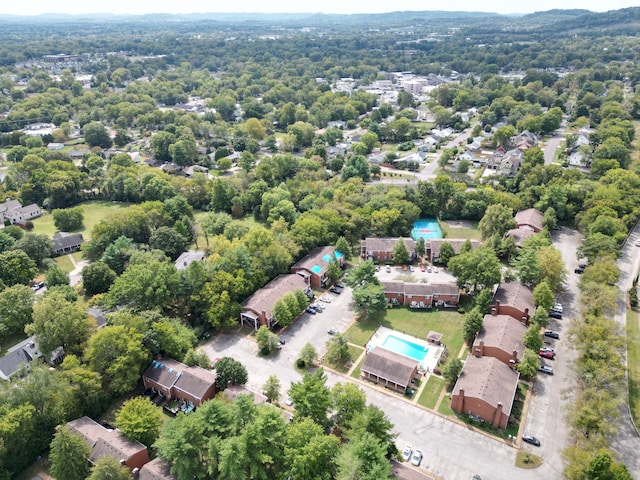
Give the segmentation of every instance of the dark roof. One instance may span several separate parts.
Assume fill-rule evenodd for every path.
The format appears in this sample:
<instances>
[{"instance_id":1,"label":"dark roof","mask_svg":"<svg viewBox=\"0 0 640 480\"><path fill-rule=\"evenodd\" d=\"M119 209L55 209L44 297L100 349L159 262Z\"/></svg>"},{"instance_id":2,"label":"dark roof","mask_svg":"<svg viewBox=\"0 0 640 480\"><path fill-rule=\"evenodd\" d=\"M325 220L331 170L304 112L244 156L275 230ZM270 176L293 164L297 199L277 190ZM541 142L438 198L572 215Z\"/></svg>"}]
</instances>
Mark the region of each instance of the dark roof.
<instances>
[{"instance_id":1,"label":"dark roof","mask_svg":"<svg viewBox=\"0 0 640 480\"><path fill-rule=\"evenodd\" d=\"M381 238L369 237L364 239L361 244L365 247L366 252L372 252L376 251L380 252L393 252L395 245L399 239L398 237L388 238ZM415 241L408 237L403 237L401 238L404 242L410 255L415 253Z\"/></svg>"},{"instance_id":2,"label":"dark roof","mask_svg":"<svg viewBox=\"0 0 640 480\"><path fill-rule=\"evenodd\" d=\"M89 316L93 318L96 322L97 326L100 328L104 327L107 323L106 317L106 313L101 308L97 307L91 307L86 310Z\"/></svg>"},{"instance_id":3,"label":"dark roof","mask_svg":"<svg viewBox=\"0 0 640 480\"><path fill-rule=\"evenodd\" d=\"M52 241L53 249L55 252L63 250L69 248L74 248L80 246L84 241L82 234L80 233L57 232L53 237Z\"/></svg>"},{"instance_id":4,"label":"dark roof","mask_svg":"<svg viewBox=\"0 0 640 480\"><path fill-rule=\"evenodd\" d=\"M298 288L304 291L308 288L307 282L301 275L295 274L284 274L280 275L263 287L255 292L242 303L243 309L252 310L259 315L263 310L266 314L267 318L273 317L272 311L276 301L283 297L286 293L291 292Z\"/></svg>"},{"instance_id":5,"label":"dark roof","mask_svg":"<svg viewBox=\"0 0 640 480\"><path fill-rule=\"evenodd\" d=\"M32 359L28 353L23 349L19 349L8 353L4 356L0 358L0 377L9 377L16 373L19 369L29 363Z\"/></svg>"},{"instance_id":6,"label":"dark roof","mask_svg":"<svg viewBox=\"0 0 640 480\"><path fill-rule=\"evenodd\" d=\"M513 307L523 312L528 309L530 315L534 314L535 306L532 289L517 281L512 281L510 282L504 282L500 283L494 295L492 305L499 301L501 305Z\"/></svg>"},{"instance_id":7,"label":"dark roof","mask_svg":"<svg viewBox=\"0 0 640 480\"><path fill-rule=\"evenodd\" d=\"M481 399L496 409L500 402L503 406L502 410L508 417L511 412L519 378L519 373L494 357L477 357L469 355L466 361L462 372L457 381L452 394L457 395L464 389L464 397Z\"/></svg>"},{"instance_id":8,"label":"dark roof","mask_svg":"<svg viewBox=\"0 0 640 480\"><path fill-rule=\"evenodd\" d=\"M404 293L404 285L405 283L401 281L382 281L380 282L384 289L385 293Z\"/></svg>"},{"instance_id":9,"label":"dark roof","mask_svg":"<svg viewBox=\"0 0 640 480\"><path fill-rule=\"evenodd\" d=\"M523 336L527 328L521 323L508 315L496 315L488 314L484 316L482 329L478 332L474 345L478 345L481 341L485 344L483 345L498 348L511 355L516 350L518 359L522 359L524 354L525 346L523 340Z\"/></svg>"},{"instance_id":10,"label":"dark roof","mask_svg":"<svg viewBox=\"0 0 640 480\"><path fill-rule=\"evenodd\" d=\"M178 363L172 360L166 359L161 360L153 360L150 366L144 371L143 376L167 388L170 388L174 385L180 374L180 370L174 368L173 362Z\"/></svg>"},{"instance_id":11,"label":"dark roof","mask_svg":"<svg viewBox=\"0 0 640 480\"><path fill-rule=\"evenodd\" d=\"M191 367L172 359L163 359L161 360L153 360L151 364L143 374L144 377L168 388L173 387L197 398L202 399L207 390L216 382L216 375L208 370L197 366Z\"/></svg>"},{"instance_id":12,"label":"dark roof","mask_svg":"<svg viewBox=\"0 0 640 480\"><path fill-rule=\"evenodd\" d=\"M132 442L126 439L118 429L112 430L104 427L88 417L84 416L67 423L67 427L73 432L81 435L86 442L92 449L90 457L91 461L95 463L98 459L108 455L112 456L119 460L122 459L126 460L141 451L147 448L139 442Z\"/></svg>"},{"instance_id":13,"label":"dark roof","mask_svg":"<svg viewBox=\"0 0 640 480\"><path fill-rule=\"evenodd\" d=\"M433 284L418 282L385 281L384 281L381 283L386 293L402 293L405 295L420 295L424 296L443 295L459 295L459 287L454 283L439 283Z\"/></svg>"},{"instance_id":14,"label":"dark roof","mask_svg":"<svg viewBox=\"0 0 640 480\"><path fill-rule=\"evenodd\" d=\"M170 473L170 464L162 458L158 457L153 460L143 465L139 472L138 480L178 480L178 477Z\"/></svg>"},{"instance_id":15,"label":"dark roof","mask_svg":"<svg viewBox=\"0 0 640 480\"><path fill-rule=\"evenodd\" d=\"M402 386L408 386L419 362L379 346L368 352L364 364L361 369L362 371Z\"/></svg>"}]
</instances>

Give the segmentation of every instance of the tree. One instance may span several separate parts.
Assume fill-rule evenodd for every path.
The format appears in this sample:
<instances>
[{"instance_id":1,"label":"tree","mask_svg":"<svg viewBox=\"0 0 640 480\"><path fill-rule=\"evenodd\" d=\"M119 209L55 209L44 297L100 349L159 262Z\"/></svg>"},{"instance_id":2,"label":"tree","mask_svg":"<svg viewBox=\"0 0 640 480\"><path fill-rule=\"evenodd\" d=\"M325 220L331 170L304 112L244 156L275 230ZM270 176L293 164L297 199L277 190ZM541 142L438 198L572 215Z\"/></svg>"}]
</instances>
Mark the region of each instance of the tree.
<instances>
[{"instance_id":1,"label":"tree","mask_svg":"<svg viewBox=\"0 0 640 480\"><path fill-rule=\"evenodd\" d=\"M363 435L353 439L341 449L336 459L336 465L337 469L336 480L350 480L354 479L369 480L378 480L391 478L391 465L387 457L388 451L387 446L382 443L372 434L364 431Z\"/></svg>"},{"instance_id":2,"label":"tree","mask_svg":"<svg viewBox=\"0 0 640 480\"><path fill-rule=\"evenodd\" d=\"M471 286L472 291L476 291L479 286L490 288L501 280L501 275L500 264L493 250L488 247L483 246L466 253L462 253L451 259L448 266L452 274L458 278L458 284L461 288L466 285Z\"/></svg>"},{"instance_id":3,"label":"tree","mask_svg":"<svg viewBox=\"0 0 640 480\"><path fill-rule=\"evenodd\" d=\"M179 360L183 360L185 353L197 343L197 340L193 329L186 325L180 320L176 318L163 318L158 321L153 322L151 326L151 331L157 341L159 349L157 352L152 350L152 354L163 353L167 356Z\"/></svg>"},{"instance_id":4,"label":"tree","mask_svg":"<svg viewBox=\"0 0 640 480\"><path fill-rule=\"evenodd\" d=\"M98 122L91 122L85 125L82 128L84 139L91 148L97 146L103 148L109 148L113 145L111 139L104 125Z\"/></svg>"},{"instance_id":5,"label":"tree","mask_svg":"<svg viewBox=\"0 0 640 480\"><path fill-rule=\"evenodd\" d=\"M277 335L270 331L268 327L263 324L256 333L255 338L258 345L260 349L263 353L269 353L273 352L277 348L279 341Z\"/></svg>"},{"instance_id":6,"label":"tree","mask_svg":"<svg viewBox=\"0 0 640 480\"><path fill-rule=\"evenodd\" d=\"M176 138L173 134L167 131L160 131L152 136L150 141L150 145L156 159L163 161L169 161L171 157L169 149L170 145L175 142Z\"/></svg>"},{"instance_id":7,"label":"tree","mask_svg":"<svg viewBox=\"0 0 640 480\"><path fill-rule=\"evenodd\" d=\"M184 137L169 145L169 154L176 165L187 166L192 165L197 162L199 154L198 147L194 139L189 137Z\"/></svg>"},{"instance_id":8,"label":"tree","mask_svg":"<svg viewBox=\"0 0 640 480\"><path fill-rule=\"evenodd\" d=\"M86 266L82 269L82 278L85 294L90 297L94 296L94 295L107 292L117 277L116 273L105 263L101 261L97 261Z\"/></svg>"},{"instance_id":9,"label":"tree","mask_svg":"<svg viewBox=\"0 0 640 480\"><path fill-rule=\"evenodd\" d=\"M478 332L482 329L483 323L483 319L484 315L480 309L476 306L466 314L463 327L463 335L466 342L470 345L472 344Z\"/></svg>"},{"instance_id":10,"label":"tree","mask_svg":"<svg viewBox=\"0 0 640 480\"><path fill-rule=\"evenodd\" d=\"M419 237L416 241L415 246L416 255L421 258L424 256L426 251L425 246L425 241L423 237Z\"/></svg>"},{"instance_id":11,"label":"tree","mask_svg":"<svg viewBox=\"0 0 640 480\"><path fill-rule=\"evenodd\" d=\"M37 275L38 269L36 263L22 250L12 250L0 253L0 281L6 286L12 286L18 284L27 285Z\"/></svg>"},{"instance_id":12,"label":"tree","mask_svg":"<svg viewBox=\"0 0 640 480\"><path fill-rule=\"evenodd\" d=\"M82 207L72 207L74 208L58 209L54 209L52 212L55 226L57 230L67 232L78 230L83 227L84 213Z\"/></svg>"},{"instance_id":13,"label":"tree","mask_svg":"<svg viewBox=\"0 0 640 480\"><path fill-rule=\"evenodd\" d=\"M65 426L59 426L50 446L50 452L49 459L51 463L50 472L56 478L62 478L70 480L85 480L89 473L89 457L92 450L81 436L73 433Z\"/></svg>"},{"instance_id":14,"label":"tree","mask_svg":"<svg viewBox=\"0 0 640 480\"><path fill-rule=\"evenodd\" d=\"M337 383L332 387L331 392L333 399L333 408L335 412L334 419L335 423L339 425L343 428L350 424L353 418L364 411L366 404L366 396L363 390L353 383Z\"/></svg>"},{"instance_id":15,"label":"tree","mask_svg":"<svg viewBox=\"0 0 640 480\"><path fill-rule=\"evenodd\" d=\"M540 281L546 283L550 287L551 291L556 292L561 291L565 283L567 274L564 262L560 251L552 246L543 246L538 249L536 255L537 265L540 272Z\"/></svg>"},{"instance_id":16,"label":"tree","mask_svg":"<svg viewBox=\"0 0 640 480\"><path fill-rule=\"evenodd\" d=\"M203 368L210 368L211 362L208 356L204 350L197 351L190 347L185 354L183 362L189 366L199 366Z\"/></svg>"},{"instance_id":17,"label":"tree","mask_svg":"<svg viewBox=\"0 0 640 480\"><path fill-rule=\"evenodd\" d=\"M326 359L329 365L336 367L343 367L351 360L348 347L348 339L346 335L341 333L338 333L326 342L327 350L326 355Z\"/></svg>"},{"instance_id":18,"label":"tree","mask_svg":"<svg viewBox=\"0 0 640 480\"><path fill-rule=\"evenodd\" d=\"M546 282L542 282L536 286L533 291L533 298L536 305L548 310L553 306L555 301L553 294L549 286Z\"/></svg>"},{"instance_id":19,"label":"tree","mask_svg":"<svg viewBox=\"0 0 640 480\"><path fill-rule=\"evenodd\" d=\"M352 255L351 248L349 244L345 238L342 236L338 238L338 239L335 245L335 250L343 255L345 261L351 260Z\"/></svg>"},{"instance_id":20,"label":"tree","mask_svg":"<svg viewBox=\"0 0 640 480\"><path fill-rule=\"evenodd\" d=\"M540 326L536 323L531 323L527 330L525 332L523 338L524 345L528 348L534 351L539 351L543 344L542 337L540 333Z\"/></svg>"},{"instance_id":21,"label":"tree","mask_svg":"<svg viewBox=\"0 0 640 480\"><path fill-rule=\"evenodd\" d=\"M356 304L356 309L359 313L360 319L366 320L378 313L384 311L387 307L387 301L384 288L382 285L368 283L354 288L352 293L353 299Z\"/></svg>"},{"instance_id":22,"label":"tree","mask_svg":"<svg viewBox=\"0 0 640 480\"><path fill-rule=\"evenodd\" d=\"M61 346L67 354L81 354L91 331L92 325L85 311L77 305L70 302L61 295L49 293L34 305L33 314L33 323L27 325L26 330L28 334L36 336L38 343L43 354L48 355L56 349Z\"/></svg>"},{"instance_id":23,"label":"tree","mask_svg":"<svg viewBox=\"0 0 640 480\"><path fill-rule=\"evenodd\" d=\"M327 427L329 423L327 415L331 406L331 393L329 389L326 385L326 376L323 369L319 368L314 373L305 373L301 382L293 382L288 392L293 401L297 415L301 417L307 417L311 419L320 426Z\"/></svg>"},{"instance_id":24,"label":"tree","mask_svg":"<svg viewBox=\"0 0 640 480\"><path fill-rule=\"evenodd\" d=\"M106 456L99 458L95 464L90 475L87 480L131 480L131 473L128 467L121 465L119 459L114 456L106 455Z\"/></svg>"},{"instance_id":25,"label":"tree","mask_svg":"<svg viewBox=\"0 0 640 480\"><path fill-rule=\"evenodd\" d=\"M85 356L92 370L101 374L106 388L115 395L119 395L129 391L135 386L150 360L149 352L143 346L143 335L132 328L128 328L122 325L104 326L91 337L86 350Z\"/></svg>"},{"instance_id":26,"label":"tree","mask_svg":"<svg viewBox=\"0 0 640 480\"><path fill-rule=\"evenodd\" d=\"M335 457L339 451L339 440L334 434L326 435L321 427L308 418L304 418L288 424L285 439L285 463L284 470L291 479L302 479L331 480L333 476L333 466Z\"/></svg>"},{"instance_id":27,"label":"tree","mask_svg":"<svg viewBox=\"0 0 640 480\"><path fill-rule=\"evenodd\" d=\"M376 266L370 259L354 267L349 273L349 276L345 279L345 283L354 288L361 285L374 283L375 284L379 284L376 274Z\"/></svg>"},{"instance_id":28,"label":"tree","mask_svg":"<svg viewBox=\"0 0 640 480\"><path fill-rule=\"evenodd\" d=\"M22 250L27 254L29 258L35 262L38 267L43 267L44 265L45 259L51 258L53 251L50 238L44 234L27 233L19 240L14 244L14 248Z\"/></svg>"},{"instance_id":29,"label":"tree","mask_svg":"<svg viewBox=\"0 0 640 480\"><path fill-rule=\"evenodd\" d=\"M537 372L540 365L539 355L537 350L526 348L522 359L517 363L516 368L524 377L531 378L535 376ZM539 331L538 334L539 337Z\"/></svg>"},{"instance_id":30,"label":"tree","mask_svg":"<svg viewBox=\"0 0 640 480\"><path fill-rule=\"evenodd\" d=\"M445 366L442 371L442 375L449 385L454 385L463 369L463 365L461 360L457 357L451 359Z\"/></svg>"},{"instance_id":31,"label":"tree","mask_svg":"<svg viewBox=\"0 0 640 480\"><path fill-rule=\"evenodd\" d=\"M186 249L189 243L189 239L184 236L171 227L166 226L162 226L154 231L149 239L150 248L162 250L174 262Z\"/></svg>"},{"instance_id":32,"label":"tree","mask_svg":"<svg viewBox=\"0 0 640 480\"><path fill-rule=\"evenodd\" d=\"M540 306L538 306L533 314L530 319L530 324L536 324L540 327L544 328L548 326L549 320L548 310Z\"/></svg>"},{"instance_id":33,"label":"tree","mask_svg":"<svg viewBox=\"0 0 640 480\"><path fill-rule=\"evenodd\" d=\"M267 380L263 386L263 391L266 398L268 402L272 403L280 397L280 393L281 385L279 379L273 374L267 378Z\"/></svg>"},{"instance_id":34,"label":"tree","mask_svg":"<svg viewBox=\"0 0 640 480\"><path fill-rule=\"evenodd\" d=\"M501 127L496 130L493 135L493 140L496 146L505 146L513 136L515 136L517 133L516 129L511 125L506 125L508 126Z\"/></svg>"},{"instance_id":35,"label":"tree","mask_svg":"<svg viewBox=\"0 0 640 480\"><path fill-rule=\"evenodd\" d=\"M579 258L586 257L589 259L589 263L593 264L598 257L610 257L617 258L620 254L620 250L615 239L599 232L598 232L588 234L578 248L578 254Z\"/></svg>"},{"instance_id":36,"label":"tree","mask_svg":"<svg viewBox=\"0 0 640 480\"><path fill-rule=\"evenodd\" d=\"M451 243L444 241L440 246L440 254L438 258L438 262L443 264L447 267L451 258L455 257L455 252L454 248Z\"/></svg>"},{"instance_id":37,"label":"tree","mask_svg":"<svg viewBox=\"0 0 640 480\"><path fill-rule=\"evenodd\" d=\"M308 342L302 347L300 354L300 358L304 363L308 367L313 365L317 358L317 352L315 348L312 344Z\"/></svg>"},{"instance_id":38,"label":"tree","mask_svg":"<svg viewBox=\"0 0 640 480\"><path fill-rule=\"evenodd\" d=\"M106 247L100 259L103 262L112 270L117 274L122 274L134 248L132 239L125 236L120 236Z\"/></svg>"},{"instance_id":39,"label":"tree","mask_svg":"<svg viewBox=\"0 0 640 480\"><path fill-rule=\"evenodd\" d=\"M70 281L69 276L66 272L59 268L60 267L55 266L47 270L45 274L45 281L46 285L50 288L58 286L68 286Z\"/></svg>"},{"instance_id":40,"label":"tree","mask_svg":"<svg viewBox=\"0 0 640 480\"><path fill-rule=\"evenodd\" d=\"M342 169L342 179L345 181L352 177L361 178L364 182L369 181L370 177L370 168L367 159L361 155L355 155L348 158L347 159Z\"/></svg>"},{"instance_id":41,"label":"tree","mask_svg":"<svg viewBox=\"0 0 640 480\"><path fill-rule=\"evenodd\" d=\"M394 246L393 253L393 259L396 264L407 264L409 261L409 253L405 243L403 239L399 238L396 242Z\"/></svg>"},{"instance_id":42,"label":"tree","mask_svg":"<svg viewBox=\"0 0 640 480\"><path fill-rule=\"evenodd\" d=\"M513 262L513 265L517 272L519 280L523 283L527 285L537 284L540 279L540 270L537 259L537 250L533 248L524 248Z\"/></svg>"},{"instance_id":43,"label":"tree","mask_svg":"<svg viewBox=\"0 0 640 480\"><path fill-rule=\"evenodd\" d=\"M217 376L216 383L217 391L224 391L228 385L244 385L248 379L248 374L246 368L238 361L229 357L222 357L216 364L216 372Z\"/></svg>"},{"instance_id":44,"label":"tree","mask_svg":"<svg viewBox=\"0 0 640 480\"><path fill-rule=\"evenodd\" d=\"M161 427L163 423L161 409L157 406L147 397L134 397L123 404L116 414L116 426L128 440L150 446L156 441L159 436Z\"/></svg>"},{"instance_id":45,"label":"tree","mask_svg":"<svg viewBox=\"0 0 640 480\"><path fill-rule=\"evenodd\" d=\"M493 204L488 207L484 215L478 224L478 228L484 241L496 235L502 237L507 231L516 227L516 222L513 215L513 209L501 204Z\"/></svg>"},{"instance_id":46,"label":"tree","mask_svg":"<svg viewBox=\"0 0 640 480\"><path fill-rule=\"evenodd\" d=\"M34 296L31 288L23 285L15 285L5 289L0 292L0 332L3 328L9 333L13 333L22 332L27 324L31 323L33 315Z\"/></svg>"}]
</instances>

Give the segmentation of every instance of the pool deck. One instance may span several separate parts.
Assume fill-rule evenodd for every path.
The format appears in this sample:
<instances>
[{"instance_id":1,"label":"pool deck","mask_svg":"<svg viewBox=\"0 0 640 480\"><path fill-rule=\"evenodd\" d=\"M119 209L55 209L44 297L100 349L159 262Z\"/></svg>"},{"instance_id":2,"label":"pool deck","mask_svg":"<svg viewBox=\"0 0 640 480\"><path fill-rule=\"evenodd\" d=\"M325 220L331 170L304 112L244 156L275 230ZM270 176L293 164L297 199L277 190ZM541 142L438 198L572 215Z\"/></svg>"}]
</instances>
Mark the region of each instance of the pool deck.
<instances>
[{"instance_id":1,"label":"pool deck","mask_svg":"<svg viewBox=\"0 0 640 480\"><path fill-rule=\"evenodd\" d=\"M427 354L422 362L418 363L428 372L432 371L438 364L439 359L444 349L444 347L430 343L424 339L412 336L400 331L394 330L380 325L365 347L368 351L378 346L382 346L385 340L389 336L393 336L416 344L428 349Z\"/></svg>"}]
</instances>

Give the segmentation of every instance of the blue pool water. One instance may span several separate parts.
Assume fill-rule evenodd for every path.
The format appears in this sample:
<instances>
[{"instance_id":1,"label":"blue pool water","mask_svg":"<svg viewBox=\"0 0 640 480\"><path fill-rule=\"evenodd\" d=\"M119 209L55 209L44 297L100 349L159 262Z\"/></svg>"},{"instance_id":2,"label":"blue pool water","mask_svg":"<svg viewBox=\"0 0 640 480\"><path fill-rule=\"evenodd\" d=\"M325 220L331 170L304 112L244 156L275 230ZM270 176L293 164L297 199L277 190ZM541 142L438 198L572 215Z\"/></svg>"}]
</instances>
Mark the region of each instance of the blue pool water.
<instances>
[{"instance_id":1,"label":"blue pool water","mask_svg":"<svg viewBox=\"0 0 640 480\"><path fill-rule=\"evenodd\" d=\"M420 219L414 223L414 227L411 231L411 238L415 240L421 237L426 240L436 238L443 238L442 231L436 219Z\"/></svg>"},{"instance_id":2,"label":"blue pool water","mask_svg":"<svg viewBox=\"0 0 640 480\"><path fill-rule=\"evenodd\" d=\"M314 265L311 269L313 273L318 274L320 274L322 271L322 267L318 265Z\"/></svg>"},{"instance_id":3,"label":"blue pool water","mask_svg":"<svg viewBox=\"0 0 640 480\"><path fill-rule=\"evenodd\" d=\"M384 340L381 346L396 353L400 354L413 359L419 362L422 362L428 353L428 348L403 339L390 335Z\"/></svg>"}]
</instances>

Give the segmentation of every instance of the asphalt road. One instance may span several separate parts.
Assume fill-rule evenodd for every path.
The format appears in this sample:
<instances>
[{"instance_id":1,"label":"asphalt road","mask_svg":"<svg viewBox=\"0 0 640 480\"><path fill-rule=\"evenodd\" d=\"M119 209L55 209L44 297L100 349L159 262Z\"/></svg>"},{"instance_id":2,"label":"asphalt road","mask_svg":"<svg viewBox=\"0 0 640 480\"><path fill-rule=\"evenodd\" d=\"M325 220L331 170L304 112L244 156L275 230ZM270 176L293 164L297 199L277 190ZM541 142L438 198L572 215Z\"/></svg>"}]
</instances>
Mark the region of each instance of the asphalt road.
<instances>
[{"instance_id":1,"label":"asphalt road","mask_svg":"<svg viewBox=\"0 0 640 480\"><path fill-rule=\"evenodd\" d=\"M555 156L556 151L560 146L564 139L564 135L566 126L566 119L563 118L561 125L561 128L555 131L553 136L549 138L546 144L544 152L544 160L545 165L549 165L553 163Z\"/></svg>"}]
</instances>

